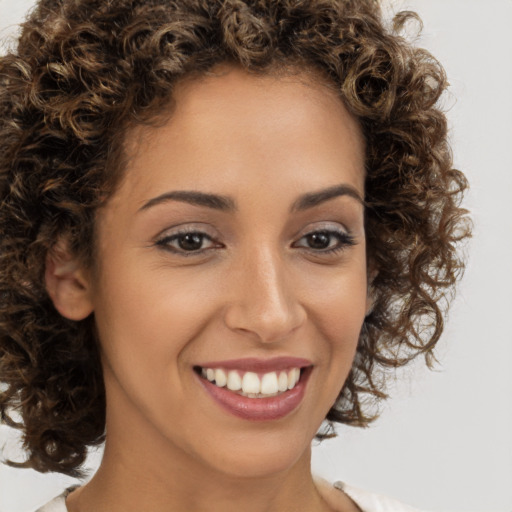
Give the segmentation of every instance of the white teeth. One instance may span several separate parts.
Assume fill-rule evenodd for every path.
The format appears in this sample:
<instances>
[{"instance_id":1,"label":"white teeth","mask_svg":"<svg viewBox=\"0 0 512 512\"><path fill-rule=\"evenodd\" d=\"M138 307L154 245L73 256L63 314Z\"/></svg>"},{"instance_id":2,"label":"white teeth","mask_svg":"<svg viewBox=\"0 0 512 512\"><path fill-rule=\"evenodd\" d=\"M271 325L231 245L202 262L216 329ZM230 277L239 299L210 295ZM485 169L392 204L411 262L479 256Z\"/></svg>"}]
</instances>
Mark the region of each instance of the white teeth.
<instances>
[{"instance_id":1,"label":"white teeth","mask_svg":"<svg viewBox=\"0 0 512 512\"><path fill-rule=\"evenodd\" d=\"M242 382L242 389L244 393L253 393L255 394L260 393L260 380L257 374L252 372L246 372L243 377Z\"/></svg>"},{"instance_id":2,"label":"white teeth","mask_svg":"<svg viewBox=\"0 0 512 512\"><path fill-rule=\"evenodd\" d=\"M224 387L226 385L227 381L226 373L221 369L215 369L215 381L216 385L220 387Z\"/></svg>"},{"instance_id":3,"label":"white teeth","mask_svg":"<svg viewBox=\"0 0 512 512\"><path fill-rule=\"evenodd\" d=\"M294 386L296 381L295 380L295 371L296 370L292 369L288 371L287 380L287 387L288 389L292 389Z\"/></svg>"},{"instance_id":4,"label":"white teeth","mask_svg":"<svg viewBox=\"0 0 512 512\"><path fill-rule=\"evenodd\" d=\"M272 394L277 393L278 389L278 381L276 372L270 372L272 373L267 373L263 375L261 382L261 393L268 395Z\"/></svg>"},{"instance_id":5,"label":"white teeth","mask_svg":"<svg viewBox=\"0 0 512 512\"><path fill-rule=\"evenodd\" d=\"M296 385L300 378L300 370L299 368L295 368L288 371L288 379L287 385L288 389L292 389Z\"/></svg>"},{"instance_id":6,"label":"white teeth","mask_svg":"<svg viewBox=\"0 0 512 512\"><path fill-rule=\"evenodd\" d=\"M227 388L233 391L238 391L242 389L242 380L239 374L236 370L231 370L228 374L227 383Z\"/></svg>"},{"instance_id":7,"label":"white teeth","mask_svg":"<svg viewBox=\"0 0 512 512\"><path fill-rule=\"evenodd\" d=\"M201 368L201 376L205 378L219 387L226 387L230 390L251 398L263 398L275 396L278 394L294 388L300 378L300 368L293 368L287 371L273 372L269 372L260 376L254 372L244 372L240 370L232 370L226 371L219 368Z\"/></svg>"},{"instance_id":8,"label":"white teeth","mask_svg":"<svg viewBox=\"0 0 512 512\"><path fill-rule=\"evenodd\" d=\"M278 389L281 393L282 392L286 391L288 388L288 376L286 372L282 371L279 375L278 382Z\"/></svg>"}]
</instances>

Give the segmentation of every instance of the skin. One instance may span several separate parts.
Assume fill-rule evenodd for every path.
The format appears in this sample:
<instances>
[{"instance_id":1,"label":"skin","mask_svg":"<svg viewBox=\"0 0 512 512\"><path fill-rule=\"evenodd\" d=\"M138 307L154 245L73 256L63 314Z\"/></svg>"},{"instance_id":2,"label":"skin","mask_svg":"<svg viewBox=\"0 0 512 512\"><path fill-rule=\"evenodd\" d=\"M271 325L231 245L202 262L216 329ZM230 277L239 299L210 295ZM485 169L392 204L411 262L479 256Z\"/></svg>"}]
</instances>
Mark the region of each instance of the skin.
<instances>
[{"instance_id":1,"label":"skin","mask_svg":"<svg viewBox=\"0 0 512 512\"><path fill-rule=\"evenodd\" d=\"M130 159L121 186L97 215L98 259L94 273L62 251L48 261L47 286L57 308L67 318L80 319L94 311L101 346L107 399L107 439L103 463L92 482L68 496L69 512L150 510L154 512L240 510L252 512L334 510L320 495L310 473L310 443L348 376L367 307L367 274L363 205L357 197L364 197L364 145L359 126L336 95L315 76L305 73L288 77L254 76L224 65L212 76L182 82L176 89L173 114L164 126L137 128L126 139ZM295 356L310 360L313 367L301 405L284 418L270 421L247 421L224 411L203 389L193 367L201 362L251 357ZM180 200L162 200L162 195L177 191L195 191L226 196L235 209L226 211ZM341 185L351 191L299 210L291 209L300 197ZM205 233L199 248L186 255L175 236L177 227ZM338 248L336 253L313 247L308 234L328 229L327 249ZM348 498L340 495L341 510L358 510ZM353 244L345 243L349 233Z\"/></svg>"}]
</instances>

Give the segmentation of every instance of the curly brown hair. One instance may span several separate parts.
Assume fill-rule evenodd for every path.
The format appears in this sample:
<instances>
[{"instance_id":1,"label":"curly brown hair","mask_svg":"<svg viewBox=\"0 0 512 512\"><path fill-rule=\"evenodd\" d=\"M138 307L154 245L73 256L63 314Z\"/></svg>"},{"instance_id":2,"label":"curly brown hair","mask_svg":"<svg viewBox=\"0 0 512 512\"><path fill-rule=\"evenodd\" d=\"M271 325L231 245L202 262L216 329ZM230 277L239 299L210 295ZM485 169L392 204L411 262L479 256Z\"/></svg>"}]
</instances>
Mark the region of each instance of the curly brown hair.
<instances>
[{"instance_id":1,"label":"curly brown hair","mask_svg":"<svg viewBox=\"0 0 512 512\"><path fill-rule=\"evenodd\" d=\"M65 319L56 311L46 291L44 278L46 254L64 236L75 254L91 265L94 260L94 212L111 195L123 174L123 142L129 127L150 122L170 103L176 82L186 75L207 73L214 65L228 61L252 73L267 73L286 68L319 70L338 91L348 110L358 119L366 141L366 227L373 308L364 321L352 370L327 418L329 426L335 422L363 426L374 418L369 402L386 397L382 370L403 365L422 353L430 366L432 351L441 334L446 307L463 266L457 246L470 233L465 211L459 204L467 184L463 174L453 168L445 118L438 101L447 84L443 69L427 51L413 47L400 35L403 24L416 15L406 11L395 16L393 26L386 27L377 0L41 0L23 25L17 48L0 59L0 381L0 419L22 430L27 459L22 465L44 471L78 474L89 447L103 442L105 425L105 395L93 316L78 322Z\"/></svg>"}]
</instances>

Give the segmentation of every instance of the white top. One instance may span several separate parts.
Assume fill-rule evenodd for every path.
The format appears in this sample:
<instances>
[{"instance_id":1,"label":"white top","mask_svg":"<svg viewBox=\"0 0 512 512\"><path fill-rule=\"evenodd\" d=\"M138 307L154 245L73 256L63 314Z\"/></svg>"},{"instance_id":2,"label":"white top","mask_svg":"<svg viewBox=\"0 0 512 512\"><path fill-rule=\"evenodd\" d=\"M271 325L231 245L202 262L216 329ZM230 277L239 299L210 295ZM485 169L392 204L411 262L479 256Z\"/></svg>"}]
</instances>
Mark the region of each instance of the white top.
<instances>
[{"instance_id":1,"label":"white top","mask_svg":"<svg viewBox=\"0 0 512 512\"><path fill-rule=\"evenodd\" d=\"M333 488L348 495L363 512L420 512L419 510L405 505L393 499L353 487L341 482L335 482L332 486L323 480L317 481L318 489L330 506L335 507L338 511L337 504L336 493L331 492ZM44 506L38 509L36 512L68 512L65 502L67 496L71 490L67 490Z\"/></svg>"},{"instance_id":2,"label":"white top","mask_svg":"<svg viewBox=\"0 0 512 512\"><path fill-rule=\"evenodd\" d=\"M420 512L418 509L411 507L391 498L357 488L338 481L333 484L335 488L341 490L352 499L361 510L363 512Z\"/></svg>"}]
</instances>

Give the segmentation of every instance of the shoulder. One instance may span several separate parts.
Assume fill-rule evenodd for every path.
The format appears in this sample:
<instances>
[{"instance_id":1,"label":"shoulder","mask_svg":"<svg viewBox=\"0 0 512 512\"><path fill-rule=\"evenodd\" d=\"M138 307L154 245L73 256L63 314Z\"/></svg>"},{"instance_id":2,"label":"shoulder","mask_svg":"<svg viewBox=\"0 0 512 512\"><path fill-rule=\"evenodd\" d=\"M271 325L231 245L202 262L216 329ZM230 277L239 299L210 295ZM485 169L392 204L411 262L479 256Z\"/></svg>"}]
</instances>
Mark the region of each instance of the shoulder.
<instances>
[{"instance_id":1,"label":"shoulder","mask_svg":"<svg viewBox=\"0 0 512 512\"><path fill-rule=\"evenodd\" d=\"M334 487L348 495L359 507L364 512L420 512L419 510L404 504L392 498L367 491L345 484L342 482L335 482Z\"/></svg>"},{"instance_id":2,"label":"shoulder","mask_svg":"<svg viewBox=\"0 0 512 512\"><path fill-rule=\"evenodd\" d=\"M43 506L37 509L35 512L67 512L66 502L66 498L73 489L72 488L65 491L61 494Z\"/></svg>"},{"instance_id":3,"label":"shoulder","mask_svg":"<svg viewBox=\"0 0 512 512\"><path fill-rule=\"evenodd\" d=\"M336 510L341 510L342 502L341 496L348 496L357 506L363 512L420 512L419 510L404 504L394 499L354 487L341 482L329 483L324 480L316 480L317 486L320 493L329 504Z\"/></svg>"}]
</instances>

